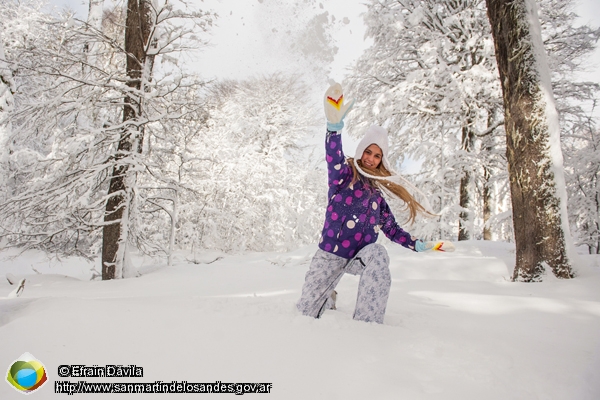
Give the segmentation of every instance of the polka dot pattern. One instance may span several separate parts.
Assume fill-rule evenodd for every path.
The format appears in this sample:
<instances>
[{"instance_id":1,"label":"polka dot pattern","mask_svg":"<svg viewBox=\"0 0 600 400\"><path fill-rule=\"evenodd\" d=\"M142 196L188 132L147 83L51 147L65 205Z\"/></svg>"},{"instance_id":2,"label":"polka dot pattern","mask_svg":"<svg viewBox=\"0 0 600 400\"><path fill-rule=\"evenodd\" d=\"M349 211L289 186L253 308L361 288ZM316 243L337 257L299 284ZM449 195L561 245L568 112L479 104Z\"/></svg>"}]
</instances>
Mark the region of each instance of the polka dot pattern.
<instances>
[{"instance_id":1,"label":"polka dot pattern","mask_svg":"<svg viewBox=\"0 0 600 400\"><path fill-rule=\"evenodd\" d=\"M322 250L344 258L351 258L364 247L376 241L380 230L393 241L410 248L414 243L409 234L401 229L396 222L387 204L379 191L361 180L352 183L352 170L346 161L342 151L341 136L337 133L328 133L326 149L326 160L328 164L329 184L329 199L322 235L322 240L319 246Z\"/></svg>"}]
</instances>

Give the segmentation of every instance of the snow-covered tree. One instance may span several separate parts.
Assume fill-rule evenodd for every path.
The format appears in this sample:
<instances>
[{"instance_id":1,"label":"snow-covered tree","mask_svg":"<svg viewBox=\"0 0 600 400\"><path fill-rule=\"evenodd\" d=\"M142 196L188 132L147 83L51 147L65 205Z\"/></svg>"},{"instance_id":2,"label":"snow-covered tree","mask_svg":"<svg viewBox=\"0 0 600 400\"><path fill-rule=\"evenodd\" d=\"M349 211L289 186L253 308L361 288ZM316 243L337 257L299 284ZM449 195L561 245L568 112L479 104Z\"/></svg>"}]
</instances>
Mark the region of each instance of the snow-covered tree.
<instances>
[{"instance_id":1,"label":"snow-covered tree","mask_svg":"<svg viewBox=\"0 0 600 400\"><path fill-rule=\"evenodd\" d=\"M4 172L0 180L0 201L4 200L6 195L5 191L7 187L7 178L6 173L9 169L8 163L9 155L9 148L8 143L11 133L11 120L14 107L14 94L16 89L11 68L6 60L2 37L2 32L0 29L0 170Z\"/></svg>"},{"instance_id":2,"label":"snow-covered tree","mask_svg":"<svg viewBox=\"0 0 600 400\"><path fill-rule=\"evenodd\" d=\"M595 253L600 255L600 133L592 118L588 119L588 129L580 129L577 135L571 135L567 132L568 136L563 145L566 166L565 170L569 192L569 213L571 225L575 230L576 244L587 246L590 254Z\"/></svg>"},{"instance_id":3,"label":"snow-covered tree","mask_svg":"<svg viewBox=\"0 0 600 400\"><path fill-rule=\"evenodd\" d=\"M101 34L104 10L104 0L89 0L89 7L87 21L87 29L91 40L84 45L84 50L87 54L87 61L89 65L88 69L96 67L96 63L97 53L99 52L102 41L93 39Z\"/></svg>"},{"instance_id":4,"label":"snow-covered tree","mask_svg":"<svg viewBox=\"0 0 600 400\"><path fill-rule=\"evenodd\" d=\"M483 192L487 193L487 209L492 209L492 194L498 195L504 192L502 188L503 154L495 149L503 146L501 139L502 127L501 98L489 25L483 0L464 0L454 1L384 0L371 2L365 18L367 33L373 40L373 44L360 59L349 82L351 91L360 100L354 118L360 128L374 122L386 125L390 132L394 153L399 163L409 159L422 162L422 174L416 178L424 191L432 194L432 204L442 215L440 222L423 224L417 229L421 235L451 237L458 235L459 239L480 237L482 226L491 224L492 212L483 213L481 200ZM474 225L481 227L475 231Z\"/></svg>"},{"instance_id":5,"label":"snow-covered tree","mask_svg":"<svg viewBox=\"0 0 600 400\"><path fill-rule=\"evenodd\" d=\"M560 119L562 148L565 158L565 167L569 207L569 217L577 244L587 246L590 252L599 252L598 239L600 211L598 190L599 164L597 121L594 117L594 110L596 106L600 87L597 83L583 81L576 74L585 70L587 58L594 50L600 37L600 29L577 24L577 16L573 11L576 2L569 0L545 0L540 3L540 17L545 48L548 52L548 58L552 75L552 83Z\"/></svg>"},{"instance_id":6,"label":"snow-covered tree","mask_svg":"<svg viewBox=\"0 0 600 400\"><path fill-rule=\"evenodd\" d=\"M516 265L512 279L520 281L538 281L548 265L559 278L569 278L573 276L572 265L572 249L567 212L567 200L560 143L560 128L551 86L550 71L543 46L537 6L534 0L519 0L508 3L501 0L486 0L496 51L496 56L503 92L505 112L505 126L507 137L507 148L516 248Z\"/></svg>"},{"instance_id":7,"label":"snow-covered tree","mask_svg":"<svg viewBox=\"0 0 600 400\"><path fill-rule=\"evenodd\" d=\"M143 50L148 59L156 59L161 67L153 69L146 63L140 63L140 55L127 51L124 38L112 37L97 30L92 31L70 18L55 20L40 12L31 24L36 30L26 29L16 25L8 27L13 32L9 58L19 72L14 76L18 87L11 139L11 177L14 194L2 204L3 234L9 242L69 254L76 253L92 257L98 252L107 204L122 195L133 204L117 202L114 209L123 210L128 206L126 215L134 218L140 203L135 203L136 175L145 170L144 163L147 159L143 144L143 135L147 125L160 121L180 118L184 108L174 93L198 90L203 84L180 69L178 53L198 44L214 17L210 14L200 11L189 12L170 3L153 4L150 21L153 40L147 40ZM92 38L102 42L103 52L97 53L96 66L92 69L83 50ZM124 252L118 248L122 258L114 261L116 278L122 275ZM118 182L122 176L128 183L123 190L110 189L109 182ZM130 219L117 218L116 223L128 229ZM130 57L130 69L122 68ZM117 239L118 246L126 245L126 241ZM16 8L4 12L19 13ZM135 236L128 235L128 240L135 241Z\"/></svg>"},{"instance_id":8,"label":"snow-covered tree","mask_svg":"<svg viewBox=\"0 0 600 400\"><path fill-rule=\"evenodd\" d=\"M102 254L102 279L106 280L122 276L126 267L130 209L132 204L137 175L135 171L130 171L134 165L140 163L134 159L143 152L144 124L140 125L140 119L145 117L144 93L151 78L153 67L153 34L156 28L157 16L149 0L128 0L125 27L125 39L124 48L126 55L126 85L128 89L123 100L122 126L114 158L116 162L112 169L104 218Z\"/></svg>"},{"instance_id":9,"label":"snow-covered tree","mask_svg":"<svg viewBox=\"0 0 600 400\"><path fill-rule=\"evenodd\" d=\"M312 157L314 135L322 129L320 108L315 106L305 83L296 77L274 75L237 82L219 82L209 85L186 71L177 52L194 45L185 35L201 34L209 27L211 16L202 12L186 14L175 8L153 8L150 13L151 35L143 42L142 52L137 55L124 39L128 8L104 10L102 29L91 29L91 24L79 23L67 16L56 20L41 12L35 19L37 31L8 31L20 39L11 44L9 58L16 66L17 95L11 137L10 173L14 193L1 206L2 234L9 244L43 249L52 252L96 257L109 244L112 258L105 262L105 278L126 276L127 244L149 253L171 256L176 248L215 248L223 250L278 250L316 241L322 216L326 182L322 169L323 157ZM96 49L92 64L89 52L81 49Z\"/></svg>"},{"instance_id":10,"label":"snow-covered tree","mask_svg":"<svg viewBox=\"0 0 600 400\"><path fill-rule=\"evenodd\" d=\"M561 123L561 129L568 135L570 131L576 134L577 130L586 130L590 108L597 97L599 88L597 83L582 80L576 73L585 71L588 67L589 57L595 50L600 36L600 28L593 28L587 25L582 25L577 22L579 17L573 10L577 4L574 0L541 0L539 13L544 45L548 55L548 61L551 73L553 89Z\"/></svg>"},{"instance_id":11,"label":"snow-covered tree","mask_svg":"<svg viewBox=\"0 0 600 400\"><path fill-rule=\"evenodd\" d=\"M421 172L413 176L425 192L433 194L432 203L442 214L440 221L425 221L414 230L424 236L455 236L458 227L458 238L512 239L512 221L506 161L506 142L504 133L502 100L487 15L483 1L413 1L372 1L365 18L373 44L359 61L349 81L356 97L363 100L354 113L358 133L364 125L377 121L388 125L396 145L399 164L408 159L422 163ZM587 128L590 107L597 96L597 84L578 81L576 73L585 68L584 58L594 49L600 30L575 24L574 4L573 0L545 0L540 3L544 45L548 54L563 136L563 145L573 150L586 145L577 140ZM570 201L581 198L570 196ZM571 212L571 219L578 217Z\"/></svg>"},{"instance_id":12,"label":"snow-covered tree","mask_svg":"<svg viewBox=\"0 0 600 400\"><path fill-rule=\"evenodd\" d=\"M311 154L311 146L306 145L319 127L319 113L308 95L308 89L298 78L281 75L274 75L241 81L217 82L212 88L208 100L208 114L200 116L194 132L184 125L178 143L166 143L158 137L154 139L153 152L169 153L175 160L159 164L171 166L167 169L171 182L183 188L179 213L178 243L183 246L198 248L217 248L225 251L246 249L260 251L285 249L316 240L321 217L325 183L320 165Z\"/></svg>"}]
</instances>

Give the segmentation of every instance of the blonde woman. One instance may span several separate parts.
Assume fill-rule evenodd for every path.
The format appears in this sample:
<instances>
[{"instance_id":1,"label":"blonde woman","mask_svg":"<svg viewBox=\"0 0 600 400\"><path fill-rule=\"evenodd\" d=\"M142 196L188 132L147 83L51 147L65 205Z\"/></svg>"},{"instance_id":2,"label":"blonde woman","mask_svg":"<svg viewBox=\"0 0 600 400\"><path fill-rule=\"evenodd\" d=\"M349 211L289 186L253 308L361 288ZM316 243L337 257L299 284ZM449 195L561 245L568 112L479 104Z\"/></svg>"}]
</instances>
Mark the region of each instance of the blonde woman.
<instances>
[{"instance_id":1,"label":"blonde woman","mask_svg":"<svg viewBox=\"0 0 600 400\"><path fill-rule=\"evenodd\" d=\"M368 128L363 138L359 143L354 158L346 158L342 150L341 133L344 118L353 105L353 101L345 103L341 86L335 83L327 90L324 101L327 119L326 152L329 188L326 215L318 250L313 258L302 289L302 295L296 306L304 314L318 319L325 310L335 308L335 287L345 272L361 276L359 286L356 306L353 318L361 321L383 323L391 282L388 254L384 247L375 243L381 230L391 241L417 252L428 250L453 251L453 245L448 242L424 242L413 237L398 225L383 195L394 196L404 201L409 212L409 221L413 222L418 214L430 214L397 180L388 160L388 135L384 128L374 125Z\"/></svg>"}]
</instances>

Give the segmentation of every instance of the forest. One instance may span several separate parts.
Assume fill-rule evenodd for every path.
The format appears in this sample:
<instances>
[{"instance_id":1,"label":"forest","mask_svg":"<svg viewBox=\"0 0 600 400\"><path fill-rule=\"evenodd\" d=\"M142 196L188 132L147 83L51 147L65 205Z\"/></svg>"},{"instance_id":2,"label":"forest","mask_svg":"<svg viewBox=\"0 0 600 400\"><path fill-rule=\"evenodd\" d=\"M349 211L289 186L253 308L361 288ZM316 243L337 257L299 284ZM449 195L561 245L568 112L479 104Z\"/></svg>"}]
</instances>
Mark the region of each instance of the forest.
<instances>
[{"instance_id":1,"label":"forest","mask_svg":"<svg viewBox=\"0 0 600 400\"><path fill-rule=\"evenodd\" d=\"M6 0L0 8L0 180L0 243L2 248L37 249L59 257L80 256L91 260L101 257L103 279L133 276L127 257L131 250L170 261L175 250L262 251L287 251L319 241L326 193L326 174L322 144L324 120L320 95L328 86L324 79L318 88L301 73L280 72L242 79L205 80L190 58L210 42L212 27L220 21L216 12L186 2L135 0L113 3L91 0L86 21L68 12L49 14L41 0ZM343 84L358 101L347 122L347 134L357 138L371 122L385 125L390 133L392 161L401 173L408 162L419 166L403 176L426 194L437 217L420 219L409 229L423 239L515 241L517 212L511 199L510 155L503 93L489 12L494 1L470 0L420 1L412 0L368 2L363 20L372 43L348 73ZM543 151L558 146L562 165L544 175L547 181L557 178L557 207L565 212L559 231L564 243L551 246L584 248L589 254L600 254L600 139L596 107L599 84L578 79L600 36L600 28L576 24L573 0L544 0L537 2L544 65L548 68L556 123ZM330 54L334 45L331 33L340 22L327 13L315 14L307 29L314 33L322 54ZM327 56L312 65L327 72ZM535 281L538 270L514 278ZM316 57L308 48L303 50L309 65ZM391 204L402 220L403 204Z\"/></svg>"},{"instance_id":2,"label":"forest","mask_svg":"<svg viewBox=\"0 0 600 400\"><path fill-rule=\"evenodd\" d=\"M600 27L585 22L573 0L82 0L84 12L56 6L61 0L1 0L0 11L0 368L7 368L0 398L15 399L15 391L42 399L62 396L96 399L110 393L195 393L224 399L224 393L277 399L552 400L596 400L600 398L600 143L597 76L587 79L600 37ZM427 208L411 225L411 195ZM108 374L113 370L135 371L135 376ZM348 179L363 165L361 182ZM348 11L363 7L359 21Z\"/></svg>"}]
</instances>

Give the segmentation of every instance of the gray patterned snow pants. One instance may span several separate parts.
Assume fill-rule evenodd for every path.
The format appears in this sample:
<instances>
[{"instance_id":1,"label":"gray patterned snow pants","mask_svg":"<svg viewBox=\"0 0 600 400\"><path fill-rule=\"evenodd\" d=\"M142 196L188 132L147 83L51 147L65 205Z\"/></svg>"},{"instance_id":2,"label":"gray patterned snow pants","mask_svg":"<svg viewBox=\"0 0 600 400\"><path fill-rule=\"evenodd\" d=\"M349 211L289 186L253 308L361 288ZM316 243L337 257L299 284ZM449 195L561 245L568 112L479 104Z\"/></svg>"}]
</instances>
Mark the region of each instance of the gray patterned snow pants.
<instances>
[{"instance_id":1,"label":"gray patterned snow pants","mask_svg":"<svg viewBox=\"0 0 600 400\"><path fill-rule=\"evenodd\" d=\"M304 315L320 318L326 308L330 308L333 303L331 295L344 273L361 276L358 289L357 301L353 318L360 321L383 323L388 298L391 284L391 277L389 269L389 258L387 252L383 246L378 244L369 244L359 251L355 257L349 260L324 251L320 249L314 255L302 289L302 295L296 306Z\"/></svg>"}]
</instances>

